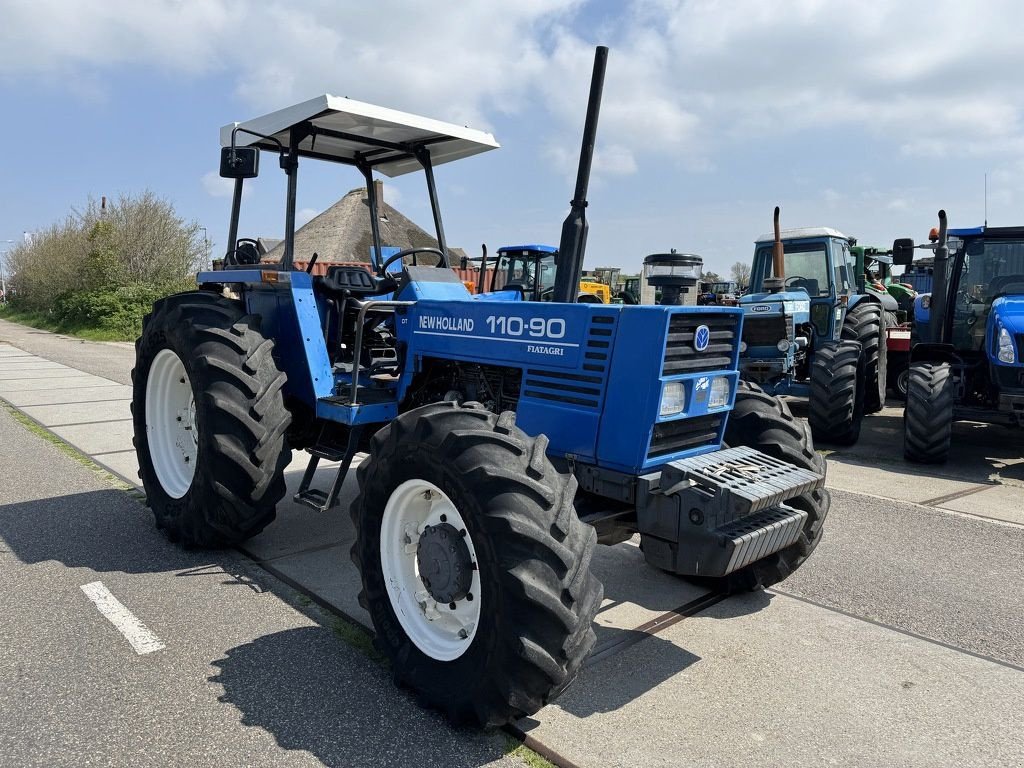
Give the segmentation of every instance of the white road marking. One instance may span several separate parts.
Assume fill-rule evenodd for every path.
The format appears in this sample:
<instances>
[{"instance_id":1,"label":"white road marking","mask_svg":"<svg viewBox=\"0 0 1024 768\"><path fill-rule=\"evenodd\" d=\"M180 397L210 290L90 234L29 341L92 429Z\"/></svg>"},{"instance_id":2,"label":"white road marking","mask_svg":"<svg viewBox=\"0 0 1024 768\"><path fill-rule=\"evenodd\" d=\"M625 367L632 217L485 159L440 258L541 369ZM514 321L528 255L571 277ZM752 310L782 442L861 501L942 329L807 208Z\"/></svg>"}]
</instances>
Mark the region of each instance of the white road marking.
<instances>
[{"instance_id":1,"label":"white road marking","mask_svg":"<svg viewBox=\"0 0 1024 768\"><path fill-rule=\"evenodd\" d=\"M114 625L128 641L138 654L142 655L165 649L166 647L154 633L150 630L118 600L113 595L102 582L98 581L81 586L82 590L95 605L102 615Z\"/></svg>"}]
</instances>

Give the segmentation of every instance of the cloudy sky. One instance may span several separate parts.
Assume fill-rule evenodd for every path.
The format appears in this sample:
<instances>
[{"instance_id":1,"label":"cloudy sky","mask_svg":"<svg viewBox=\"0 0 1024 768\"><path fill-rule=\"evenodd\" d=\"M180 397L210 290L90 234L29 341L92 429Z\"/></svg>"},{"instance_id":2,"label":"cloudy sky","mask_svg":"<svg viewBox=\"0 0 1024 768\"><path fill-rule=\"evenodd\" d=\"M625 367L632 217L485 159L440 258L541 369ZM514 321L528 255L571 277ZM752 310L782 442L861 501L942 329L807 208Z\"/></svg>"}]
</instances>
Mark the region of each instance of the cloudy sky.
<instances>
[{"instance_id":1,"label":"cloudy sky","mask_svg":"<svg viewBox=\"0 0 1024 768\"><path fill-rule=\"evenodd\" d=\"M889 243L895 236L923 237L943 206L956 226L973 226L984 218L984 175L988 172L988 218L991 225L1024 224L1023 58L1019 4L999 1L748 0L463 0L453 3L377 0L265 0L0 0L0 201L0 242L48 224L88 198L152 188L205 227L220 253L226 236L230 188L217 177L218 127L328 92L492 131L503 149L437 169L448 242L471 251L522 241L556 243L572 188L595 44L611 47L588 213L591 229L586 265L637 267L645 254L670 249L700 253L711 270L750 258L753 238L770 228L772 206L782 205L784 226L829 225L869 243ZM268 162L244 202L241 235L279 236L283 227L284 177ZM300 170L300 216L310 218L362 181L353 171L309 162ZM386 197L422 225L431 222L420 176L389 181Z\"/></svg>"}]
</instances>

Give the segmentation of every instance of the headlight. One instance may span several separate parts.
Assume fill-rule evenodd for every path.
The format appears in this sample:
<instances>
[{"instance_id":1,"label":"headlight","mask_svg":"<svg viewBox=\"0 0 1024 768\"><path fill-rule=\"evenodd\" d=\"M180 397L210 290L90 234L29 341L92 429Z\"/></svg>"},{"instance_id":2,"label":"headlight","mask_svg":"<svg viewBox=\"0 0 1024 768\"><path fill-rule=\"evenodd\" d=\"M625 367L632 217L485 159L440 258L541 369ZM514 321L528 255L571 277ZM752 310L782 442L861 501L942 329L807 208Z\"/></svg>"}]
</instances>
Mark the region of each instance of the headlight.
<instances>
[{"instance_id":1,"label":"headlight","mask_svg":"<svg viewBox=\"0 0 1024 768\"><path fill-rule=\"evenodd\" d=\"M921 307L926 310L930 308L931 302L931 294L927 294L921 297Z\"/></svg>"},{"instance_id":2,"label":"headlight","mask_svg":"<svg viewBox=\"0 0 1024 768\"><path fill-rule=\"evenodd\" d=\"M683 382L679 381L673 381L665 384L663 388L659 411L661 417L665 417L675 415L681 413L685 406L685 393Z\"/></svg>"},{"instance_id":3,"label":"headlight","mask_svg":"<svg viewBox=\"0 0 1024 768\"><path fill-rule=\"evenodd\" d=\"M1005 363L1015 363L1015 351L1012 338L1005 328L1000 327L998 338L998 352L997 356L999 361Z\"/></svg>"},{"instance_id":4,"label":"headlight","mask_svg":"<svg viewBox=\"0 0 1024 768\"><path fill-rule=\"evenodd\" d=\"M714 408L723 407L728 404L730 393L730 388L729 379L724 376L719 376L712 379L708 408Z\"/></svg>"},{"instance_id":5,"label":"headlight","mask_svg":"<svg viewBox=\"0 0 1024 768\"><path fill-rule=\"evenodd\" d=\"M739 346L739 352L741 353L745 353L747 349L747 344L745 341L741 340Z\"/></svg>"},{"instance_id":6,"label":"headlight","mask_svg":"<svg viewBox=\"0 0 1024 768\"><path fill-rule=\"evenodd\" d=\"M789 349L792 343L786 338L780 340L777 344L777 350L782 353L786 353Z\"/></svg>"}]
</instances>

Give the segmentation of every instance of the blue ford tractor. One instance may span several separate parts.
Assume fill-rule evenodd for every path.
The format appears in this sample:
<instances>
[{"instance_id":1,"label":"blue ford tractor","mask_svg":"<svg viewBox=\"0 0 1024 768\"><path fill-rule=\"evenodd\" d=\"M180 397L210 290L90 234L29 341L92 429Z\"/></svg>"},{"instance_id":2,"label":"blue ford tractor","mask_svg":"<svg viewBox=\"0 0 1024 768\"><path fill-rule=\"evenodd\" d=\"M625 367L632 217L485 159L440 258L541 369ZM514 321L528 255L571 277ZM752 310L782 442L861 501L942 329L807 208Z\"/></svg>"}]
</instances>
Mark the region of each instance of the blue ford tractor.
<instances>
[{"instance_id":1,"label":"blue ford tractor","mask_svg":"<svg viewBox=\"0 0 1024 768\"><path fill-rule=\"evenodd\" d=\"M775 208L774 233L757 239L750 279L750 291L739 300L744 313L740 367L742 377L774 395L792 395L809 398L809 421L815 441L852 445L859 438L862 416L882 409L885 397L887 356L884 309L879 295L868 291L859 292L854 258L850 252L854 239L830 227L779 230L779 209Z\"/></svg>"},{"instance_id":2,"label":"blue ford tractor","mask_svg":"<svg viewBox=\"0 0 1024 768\"><path fill-rule=\"evenodd\" d=\"M358 465L358 495L349 509L357 537L351 553L361 573L361 599L397 681L456 722L495 725L533 713L570 684L595 642L592 624L604 589L589 567L594 546L638 536L650 564L728 590L757 588L782 580L805 561L819 541L830 498L822 487L825 469L805 426L778 400L738 380L737 363L742 316L738 309L608 305L576 302L587 231L584 211L607 49L597 49L575 195L561 235L553 302L533 302L512 291L473 297L449 266L433 168L498 147L487 133L328 95L222 130L221 175L236 180L224 269L199 273L197 290L159 300L144 323L134 371L134 430L142 481L158 527L185 547L234 546L269 525L286 490L284 472L294 449L310 455L294 501L328 513L358 452L367 454ZM294 227L299 160L315 159L355 167L364 177L374 250L370 267L334 264L318 277L297 269ZM372 174L395 175L423 171L438 245L383 255ZM257 175L260 152L276 158L287 176L284 253L280 263L262 263L250 240L237 238L243 182ZM312 487L320 460L340 462L329 488Z\"/></svg>"},{"instance_id":3,"label":"blue ford tractor","mask_svg":"<svg viewBox=\"0 0 1024 768\"><path fill-rule=\"evenodd\" d=\"M936 244L922 246L934 252L932 291L916 297L904 422L904 450L907 460L923 463L943 463L949 456L953 420L961 419L1024 427L1024 227L980 227L948 230L945 212L940 210ZM902 238L894 243L894 263L908 265L913 259L914 241Z\"/></svg>"}]
</instances>

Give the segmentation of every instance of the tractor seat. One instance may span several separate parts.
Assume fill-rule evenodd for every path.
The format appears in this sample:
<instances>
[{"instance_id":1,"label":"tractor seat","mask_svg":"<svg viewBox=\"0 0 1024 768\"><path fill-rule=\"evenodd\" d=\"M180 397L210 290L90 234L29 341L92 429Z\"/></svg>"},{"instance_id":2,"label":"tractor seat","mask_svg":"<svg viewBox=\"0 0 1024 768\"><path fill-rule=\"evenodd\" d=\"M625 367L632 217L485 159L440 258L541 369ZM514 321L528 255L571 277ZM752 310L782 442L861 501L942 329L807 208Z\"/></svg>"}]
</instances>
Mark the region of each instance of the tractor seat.
<instances>
[{"instance_id":1,"label":"tractor seat","mask_svg":"<svg viewBox=\"0 0 1024 768\"><path fill-rule=\"evenodd\" d=\"M375 277L367 269L356 266L338 265L329 267L325 276L318 281L321 288L328 292L344 298L352 297L360 299L376 296L396 290L396 283L392 277Z\"/></svg>"},{"instance_id":2,"label":"tractor seat","mask_svg":"<svg viewBox=\"0 0 1024 768\"><path fill-rule=\"evenodd\" d=\"M990 296L993 298L1000 295L1016 295L1024 293L1024 274L1010 274L995 278L990 285L989 290Z\"/></svg>"}]
</instances>

